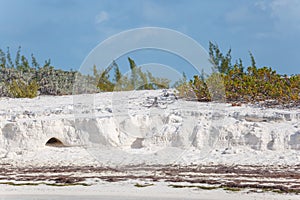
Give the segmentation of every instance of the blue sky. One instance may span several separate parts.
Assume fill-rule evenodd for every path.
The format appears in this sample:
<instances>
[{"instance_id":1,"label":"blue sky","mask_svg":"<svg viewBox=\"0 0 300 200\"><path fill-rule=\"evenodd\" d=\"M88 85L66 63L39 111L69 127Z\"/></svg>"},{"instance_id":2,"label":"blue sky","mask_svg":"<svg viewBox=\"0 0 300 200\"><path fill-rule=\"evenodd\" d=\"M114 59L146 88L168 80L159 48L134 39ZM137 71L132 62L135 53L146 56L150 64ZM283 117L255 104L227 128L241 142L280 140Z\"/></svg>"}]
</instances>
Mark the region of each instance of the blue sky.
<instances>
[{"instance_id":1,"label":"blue sky","mask_svg":"<svg viewBox=\"0 0 300 200\"><path fill-rule=\"evenodd\" d=\"M249 51L253 53L259 66L271 66L280 73L293 74L300 73L300 1L296 0L178 0L160 0L154 1L138 0L9 0L0 0L0 48L5 50L8 45L14 53L18 46L22 46L22 52L26 55L34 54L40 62L50 58L55 67L65 69L78 69L84 59L95 46L110 36L129 29L150 26L169 28L183 33L191 37L208 50L208 41L216 42L224 52L231 48L233 59L242 58L246 66L250 64ZM142 57L138 57L136 61L140 64L144 62Z\"/></svg>"}]
</instances>

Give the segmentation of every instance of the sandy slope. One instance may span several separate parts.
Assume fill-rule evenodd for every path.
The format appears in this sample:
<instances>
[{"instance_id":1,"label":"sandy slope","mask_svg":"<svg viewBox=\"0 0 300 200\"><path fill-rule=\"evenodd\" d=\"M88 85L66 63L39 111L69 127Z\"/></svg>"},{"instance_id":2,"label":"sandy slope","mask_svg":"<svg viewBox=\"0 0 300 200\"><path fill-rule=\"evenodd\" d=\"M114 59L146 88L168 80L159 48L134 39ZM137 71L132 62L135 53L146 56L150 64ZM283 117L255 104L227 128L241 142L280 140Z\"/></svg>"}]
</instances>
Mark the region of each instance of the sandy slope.
<instances>
[{"instance_id":1,"label":"sandy slope","mask_svg":"<svg viewBox=\"0 0 300 200\"><path fill-rule=\"evenodd\" d=\"M51 177L42 177L40 172L51 175L56 180L66 176L75 179L84 176L83 182L88 182L88 176L95 176L92 182L95 186L91 186L86 190L93 194L93 189L97 190L107 186L98 184L96 180L111 180L118 176L128 181L136 180L131 176L138 172L142 181L145 174L153 176L149 181L154 182L160 172L162 177L169 177L171 182L190 182L194 184L202 182L209 182L215 185L231 183L240 188L244 184L253 183L258 189L264 185L282 187L282 191L299 189L300 139L300 109L268 109L247 105L236 107L223 103L201 103L177 99L171 91L143 91L104 93L93 95L63 96L58 97L48 96L43 96L33 99L18 99L0 98L0 182L26 180L35 182L48 181L52 184ZM230 194L222 190L204 191L200 190L201 196L207 199L217 199L221 196L229 199L240 198L241 192ZM13 192L14 186L3 185L1 194L15 194L19 192L31 191L35 193L41 191L51 192L52 188L41 185L35 187L31 190L27 186ZM163 191L170 191L174 195L180 195L182 190L184 195L199 197L193 193L191 188L171 189L166 186ZM250 193L244 197L251 199L259 198L266 199L283 199L271 193L257 194ZM47 141L53 137L62 142L58 145L46 146ZM105 171L101 174L98 167L111 167L122 171ZM144 190L152 194L161 188L159 184ZM139 190L134 187L130 188L126 182L117 182L116 184L124 184L124 190ZM111 195L115 189L111 183L106 191ZM140 171L133 166L147 166L150 168ZM181 171L175 166L185 166L185 171ZM209 166L213 167L216 171L209 171ZM163 179L159 178L162 184L167 184ZM165 170L160 170L165 166L171 166ZM283 197L293 199L294 195ZM251 172L261 172L260 176ZM276 176L281 177L280 181L276 180ZM86 167L87 171L82 171ZM271 175L276 172L275 176Z\"/></svg>"},{"instance_id":2,"label":"sandy slope","mask_svg":"<svg viewBox=\"0 0 300 200\"><path fill-rule=\"evenodd\" d=\"M189 102L175 99L170 90L168 96L161 91L136 91L134 92L125 92L105 93L93 95L65 96L58 97L48 96L43 96L33 99L15 99L1 98L0 103L0 152L1 162L5 162L24 165L36 165L71 164L78 165L98 162L103 165L154 164L172 164L176 163L187 164L195 163L204 164L210 163L267 165L293 165L299 163L300 137L300 109L285 110L257 108L250 106L233 107L229 104ZM53 148L45 146L46 142L53 137L59 139L67 148Z\"/></svg>"}]
</instances>

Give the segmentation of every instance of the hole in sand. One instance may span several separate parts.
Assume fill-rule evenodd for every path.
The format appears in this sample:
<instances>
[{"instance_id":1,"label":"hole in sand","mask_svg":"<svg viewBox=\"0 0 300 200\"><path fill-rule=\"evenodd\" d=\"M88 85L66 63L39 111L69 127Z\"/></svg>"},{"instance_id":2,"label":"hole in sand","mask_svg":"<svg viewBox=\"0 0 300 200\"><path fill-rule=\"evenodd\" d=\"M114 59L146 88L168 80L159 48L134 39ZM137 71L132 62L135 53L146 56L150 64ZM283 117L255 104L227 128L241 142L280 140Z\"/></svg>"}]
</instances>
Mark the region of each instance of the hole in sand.
<instances>
[{"instance_id":1,"label":"hole in sand","mask_svg":"<svg viewBox=\"0 0 300 200\"><path fill-rule=\"evenodd\" d=\"M51 138L47 141L45 145L47 146L56 147L65 147L67 146L62 143L64 142L62 142L58 139L54 137L52 138Z\"/></svg>"}]
</instances>

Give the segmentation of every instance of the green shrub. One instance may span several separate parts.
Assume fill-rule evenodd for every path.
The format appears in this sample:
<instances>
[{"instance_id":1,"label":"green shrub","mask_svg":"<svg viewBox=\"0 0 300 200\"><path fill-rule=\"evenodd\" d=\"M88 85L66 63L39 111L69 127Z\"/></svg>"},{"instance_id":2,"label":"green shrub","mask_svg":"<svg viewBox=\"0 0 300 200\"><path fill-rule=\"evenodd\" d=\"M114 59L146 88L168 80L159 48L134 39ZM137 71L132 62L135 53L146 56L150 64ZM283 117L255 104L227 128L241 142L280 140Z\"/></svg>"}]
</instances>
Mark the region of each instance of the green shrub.
<instances>
[{"instance_id":1,"label":"green shrub","mask_svg":"<svg viewBox=\"0 0 300 200\"><path fill-rule=\"evenodd\" d=\"M278 103L283 103L300 102L300 75L293 75L289 77L285 75L283 76L276 73L276 71L269 67L257 68L254 57L250 52L251 64L245 71L241 59L237 63L233 65L230 63L231 59L231 50L224 56L219 49L217 45L210 44L210 51L211 61L214 65L214 70L220 73L213 73L209 76L204 78L205 77L194 76L194 78L187 83L185 75L181 82L176 87L179 92L179 95L183 97L188 97L187 93L190 92L191 87L199 100L200 101L215 100L226 100L230 102L234 101L247 102L254 102L268 100L277 100Z\"/></svg>"},{"instance_id":2,"label":"green shrub","mask_svg":"<svg viewBox=\"0 0 300 200\"><path fill-rule=\"evenodd\" d=\"M104 92L109 91L118 91L141 90L145 90L160 89L169 88L170 80L165 78L155 77L149 72L143 72L141 68L137 66L134 60L130 58L128 58L129 63L130 67L130 73L122 75L117 64L114 62L107 68L100 72L97 71L96 67L95 65L93 71L96 82L97 88ZM110 78L110 74L114 68L114 79Z\"/></svg>"},{"instance_id":3,"label":"green shrub","mask_svg":"<svg viewBox=\"0 0 300 200\"><path fill-rule=\"evenodd\" d=\"M36 97L38 93L38 89L39 87L36 81L35 80L30 82L31 83L27 84L23 81L21 80L14 80L8 85L9 91L9 95L10 93L11 97L18 98L32 98Z\"/></svg>"}]
</instances>

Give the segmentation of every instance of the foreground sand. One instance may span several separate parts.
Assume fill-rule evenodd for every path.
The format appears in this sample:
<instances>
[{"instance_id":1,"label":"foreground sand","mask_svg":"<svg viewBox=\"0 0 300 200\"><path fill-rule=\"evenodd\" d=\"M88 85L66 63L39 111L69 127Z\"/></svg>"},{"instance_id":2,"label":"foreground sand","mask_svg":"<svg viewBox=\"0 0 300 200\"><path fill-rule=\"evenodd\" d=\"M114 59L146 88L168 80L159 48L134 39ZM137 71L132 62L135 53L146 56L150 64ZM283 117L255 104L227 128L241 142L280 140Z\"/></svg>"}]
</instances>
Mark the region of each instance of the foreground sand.
<instances>
[{"instance_id":1,"label":"foreground sand","mask_svg":"<svg viewBox=\"0 0 300 200\"><path fill-rule=\"evenodd\" d=\"M166 183L155 183L155 185L142 188L135 187L134 184L141 181L131 181L133 182L111 183L112 184L100 183L98 185L87 187L82 186L62 187L40 186L24 186L20 187L4 186L0 188L0 199L23 199L23 200L36 198L41 199L99 199L133 199L183 199L190 200L188 199L208 200L206 199L217 200L223 199L226 200L238 200L243 199L248 200L261 199L276 200L287 199L294 200L299 199L299 195L289 194L280 194L269 192L256 193L246 190L238 192L226 191L220 189L216 190L207 190L191 188L169 188Z\"/></svg>"}]
</instances>

